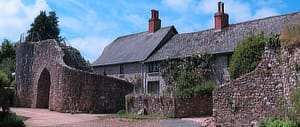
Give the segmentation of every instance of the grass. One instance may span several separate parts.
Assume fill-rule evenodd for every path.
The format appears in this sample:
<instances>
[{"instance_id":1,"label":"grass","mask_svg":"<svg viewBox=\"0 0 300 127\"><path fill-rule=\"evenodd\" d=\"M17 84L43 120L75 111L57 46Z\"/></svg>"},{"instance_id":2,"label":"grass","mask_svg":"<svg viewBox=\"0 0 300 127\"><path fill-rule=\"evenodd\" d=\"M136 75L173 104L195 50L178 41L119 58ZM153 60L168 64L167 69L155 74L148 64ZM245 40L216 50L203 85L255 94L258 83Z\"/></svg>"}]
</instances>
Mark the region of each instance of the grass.
<instances>
[{"instance_id":1,"label":"grass","mask_svg":"<svg viewBox=\"0 0 300 127\"><path fill-rule=\"evenodd\" d=\"M25 123L24 125L23 121L22 117L20 117L13 113L6 113L0 112L1 116L0 123L0 127L25 127Z\"/></svg>"},{"instance_id":2,"label":"grass","mask_svg":"<svg viewBox=\"0 0 300 127\"><path fill-rule=\"evenodd\" d=\"M281 32L281 33L280 37L283 42L283 44L284 48L285 48L291 53L295 47L299 47L300 45L300 25L297 21L297 23L291 24L289 24L286 26L284 28Z\"/></svg>"}]
</instances>

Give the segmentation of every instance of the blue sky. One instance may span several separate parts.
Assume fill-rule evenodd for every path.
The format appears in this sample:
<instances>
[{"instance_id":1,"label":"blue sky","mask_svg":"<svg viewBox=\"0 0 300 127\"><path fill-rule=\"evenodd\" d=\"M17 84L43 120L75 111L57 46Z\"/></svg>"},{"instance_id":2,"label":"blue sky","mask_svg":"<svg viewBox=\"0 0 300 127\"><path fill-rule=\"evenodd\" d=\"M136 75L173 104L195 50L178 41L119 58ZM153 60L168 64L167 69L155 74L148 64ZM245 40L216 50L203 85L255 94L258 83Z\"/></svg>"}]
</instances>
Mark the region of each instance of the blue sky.
<instances>
[{"instance_id":1,"label":"blue sky","mask_svg":"<svg viewBox=\"0 0 300 127\"><path fill-rule=\"evenodd\" d=\"M59 26L61 29L61 35L68 40L68 44L80 50L81 54L92 63L101 54L104 47L119 36L146 31L148 26L148 20L150 16L150 10L153 9L159 10L162 27L167 26L174 25L179 33L192 32L208 29L213 27L213 15L217 9L217 2L220 0L0 0L0 39L6 38L12 41L17 41L22 33L26 33L34 19L38 15L40 10L52 11L56 11L59 21ZM276 15L300 11L300 0L222 0L225 4L225 12L229 14L230 24Z\"/></svg>"}]
</instances>

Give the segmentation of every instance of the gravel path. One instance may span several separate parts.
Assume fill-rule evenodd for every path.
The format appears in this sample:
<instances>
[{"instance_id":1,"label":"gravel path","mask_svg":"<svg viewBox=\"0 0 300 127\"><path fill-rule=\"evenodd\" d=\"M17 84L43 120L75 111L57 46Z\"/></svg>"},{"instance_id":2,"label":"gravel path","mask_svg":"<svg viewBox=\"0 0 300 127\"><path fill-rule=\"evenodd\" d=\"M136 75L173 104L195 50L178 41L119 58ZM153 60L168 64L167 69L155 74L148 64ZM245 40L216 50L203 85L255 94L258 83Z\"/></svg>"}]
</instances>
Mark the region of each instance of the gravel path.
<instances>
[{"instance_id":1,"label":"gravel path","mask_svg":"<svg viewBox=\"0 0 300 127\"><path fill-rule=\"evenodd\" d=\"M200 127L204 120L209 117L201 118L193 118L171 119L144 119L144 120L116 118L99 118L99 116L103 116L106 114L79 114L61 113L50 111L46 109L41 109L21 108L11 108L11 111L16 113L18 115L23 116L29 119L25 120L26 127L42 127L40 126L49 127Z\"/></svg>"},{"instance_id":2,"label":"gravel path","mask_svg":"<svg viewBox=\"0 0 300 127\"><path fill-rule=\"evenodd\" d=\"M88 121L70 124L59 125L53 126L48 126L51 127L200 127L201 123L196 122L192 121L188 121L179 119L158 120L141 120L129 119L109 118L107 119L101 119Z\"/></svg>"}]
</instances>

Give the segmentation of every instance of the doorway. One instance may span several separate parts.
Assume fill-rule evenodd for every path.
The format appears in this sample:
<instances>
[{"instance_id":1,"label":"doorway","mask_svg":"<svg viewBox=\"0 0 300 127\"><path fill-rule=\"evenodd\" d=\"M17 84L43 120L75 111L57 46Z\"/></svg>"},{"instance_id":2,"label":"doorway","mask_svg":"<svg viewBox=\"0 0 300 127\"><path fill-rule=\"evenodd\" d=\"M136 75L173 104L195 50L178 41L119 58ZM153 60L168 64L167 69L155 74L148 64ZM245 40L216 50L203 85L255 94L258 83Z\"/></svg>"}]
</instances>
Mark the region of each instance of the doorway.
<instances>
[{"instance_id":1,"label":"doorway","mask_svg":"<svg viewBox=\"0 0 300 127\"><path fill-rule=\"evenodd\" d=\"M50 78L50 74L48 70L46 69L44 69L41 74L38 80L37 91L37 95L36 108L48 108L49 106L49 97L51 81Z\"/></svg>"}]
</instances>

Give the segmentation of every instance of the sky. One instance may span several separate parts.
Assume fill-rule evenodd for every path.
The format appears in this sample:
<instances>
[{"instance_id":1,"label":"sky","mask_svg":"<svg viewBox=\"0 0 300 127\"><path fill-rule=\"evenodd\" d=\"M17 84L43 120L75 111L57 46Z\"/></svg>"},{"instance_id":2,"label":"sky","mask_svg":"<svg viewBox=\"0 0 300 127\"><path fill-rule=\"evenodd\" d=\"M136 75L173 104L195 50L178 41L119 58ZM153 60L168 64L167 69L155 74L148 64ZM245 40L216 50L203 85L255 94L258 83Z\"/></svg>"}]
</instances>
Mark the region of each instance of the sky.
<instances>
[{"instance_id":1,"label":"sky","mask_svg":"<svg viewBox=\"0 0 300 127\"><path fill-rule=\"evenodd\" d=\"M100 56L105 46L114 41L117 37L147 31L148 29L148 22L150 15L151 9L159 10L160 19L162 20L162 27L174 25L179 33L196 32L214 27L214 14L217 10L217 2L220 0L0 0L0 39L7 39L14 42L20 40L20 35L25 33L30 29L30 25L41 10L51 11L55 11L59 19L59 27L61 32L61 36L67 39L67 44L78 49L86 60L93 62ZM225 12L229 14L229 23L232 24L255 19L271 16L290 13L300 11L300 0L223 0L225 7Z\"/></svg>"}]
</instances>

